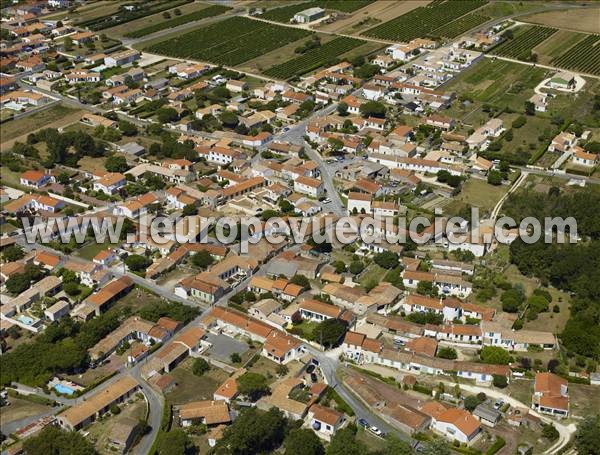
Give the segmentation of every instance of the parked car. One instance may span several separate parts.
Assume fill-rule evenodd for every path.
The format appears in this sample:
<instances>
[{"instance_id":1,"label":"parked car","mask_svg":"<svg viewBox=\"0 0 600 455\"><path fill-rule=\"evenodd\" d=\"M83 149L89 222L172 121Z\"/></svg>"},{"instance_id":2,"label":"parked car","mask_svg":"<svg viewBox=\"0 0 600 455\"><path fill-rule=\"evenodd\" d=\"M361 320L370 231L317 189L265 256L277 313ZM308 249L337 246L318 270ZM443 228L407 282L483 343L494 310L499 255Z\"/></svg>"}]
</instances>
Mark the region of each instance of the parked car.
<instances>
[{"instance_id":1,"label":"parked car","mask_svg":"<svg viewBox=\"0 0 600 455\"><path fill-rule=\"evenodd\" d=\"M362 418L361 418L359 419L358 420L358 424L363 427L365 428L369 428L370 425L369 422Z\"/></svg>"},{"instance_id":2,"label":"parked car","mask_svg":"<svg viewBox=\"0 0 600 455\"><path fill-rule=\"evenodd\" d=\"M370 426L368 429L369 431L375 435L383 438L385 436L384 434L378 427L374 426Z\"/></svg>"},{"instance_id":3,"label":"parked car","mask_svg":"<svg viewBox=\"0 0 600 455\"><path fill-rule=\"evenodd\" d=\"M504 403L504 401L502 399L498 399L495 403L493 408L497 410L501 408Z\"/></svg>"},{"instance_id":4,"label":"parked car","mask_svg":"<svg viewBox=\"0 0 600 455\"><path fill-rule=\"evenodd\" d=\"M311 381L314 383L318 382L318 378L316 374L313 372L312 374L311 372L310 378L311 376Z\"/></svg>"},{"instance_id":5,"label":"parked car","mask_svg":"<svg viewBox=\"0 0 600 455\"><path fill-rule=\"evenodd\" d=\"M310 374L311 373L313 373L315 369L315 365L311 364L309 364L306 370L306 372Z\"/></svg>"}]
</instances>

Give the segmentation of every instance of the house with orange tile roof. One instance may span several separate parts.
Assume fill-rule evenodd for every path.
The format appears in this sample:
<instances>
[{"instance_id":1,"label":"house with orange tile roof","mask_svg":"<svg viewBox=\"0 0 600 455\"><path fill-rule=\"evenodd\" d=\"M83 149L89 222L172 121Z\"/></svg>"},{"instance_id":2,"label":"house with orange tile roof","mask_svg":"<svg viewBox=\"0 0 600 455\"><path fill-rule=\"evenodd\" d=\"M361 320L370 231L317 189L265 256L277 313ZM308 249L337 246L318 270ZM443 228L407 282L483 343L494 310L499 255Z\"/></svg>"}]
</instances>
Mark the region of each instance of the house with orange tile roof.
<instances>
[{"instance_id":1,"label":"house with orange tile roof","mask_svg":"<svg viewBox=\"0 0 600 455\"><path fill-rule=\"evenodd\" d=\"M100 191L110 196L114 194L118 191L125 186L126 180L125 174L117 173L107 173L97 180L93 182L93 187L94 191Z\"/></svg>"},{"instance_id":2,"label":"house with orange tile roof","mask_svg":"<svg viewBox=\"0 0 600 455\"><path fill-rule=\"evenodd\" d=\"M450 408L432 417L432 429L436 432L442 435L451 441L457 441L468 445L472 444L481 431L481 426L479 421L470 413L464 409Z\"/></svg>"},{"instance_id":3,"label":"house with orange tile roof","mask_svg":"<svg viewBox=\"0 0 600 455\"><path fill-rule=\"evenodd\" d=\"M194 424L203 424L209 427L225 424L229 424L232 420L229 411L228 403L224 401L204 400L184 404L176 407L177 414L179 418L182 427L188 427Z\"/></svg>"},{"instance_id":4,"label":"house with orange tile roof","mask_svg":"<svg viewBox=\"0 0 600 455\"><path fill-rule=\"evenodd\" d=\"M84 302L90 304L95 308L95 312L98 316L103 312L107 310L109 306L119 298L129 292L129 291L133 286L133 280L127 276L123 276L110 282L97 292L89 296Z\"/></svg>"},{"instance_id":5,"label":"house with orange tile roof","mask_svg":"<svg viewBox=\"0 0 600 455\"><path fill-rule=\"evenodd\" d=\"M314 404L309 408L308 417L312 428L318 436L327 441L330 441L337 431L345 425L346 421L343 413L328 407L322 406L318 404Z\"/></svg>"},{"instance_id":6,"label":"house with orange tile roof","mask_svg":"<svg viewBox=\"0 0 600 455\"><path fill-rule=\"evenodd\" d=\"M103 266L107 266L116 260L117 256L115 250L108 248L97 253L92 260L95 263Z\"/></svg>"},{"instance_id":7,"label":"house with orange tile roof","mask_svg":"<svg viewBox=\"0 0 600 455\"><path fill-rule=\"evenodd\" d=\"M60 256L56 254L50 252L44 251L39 251L34 258L33 263L42 267L48 270L52 270L57 267L61 260Z\"/></svg>"},{"instance_id":8,"label":"house with orange tile roof","mask_svg":"<svg viewBox=\"0 0 600 455\"><path fill-rule=\"evenodd\" d=\"M569 414L569 404L568 381L558 375L548 372L536 374L534 386L534 392L532 398L532 408L541 413L559 417L567 417Z\"/></svg>"},{"instance_id":9,"label":"house with orange tile roof","mask_svg":"<svg viewBox=\"0 0 600 455\"><path fill-rule=\"evenodd\" d=\"M52 176L44 172L36 170L29 170L22 173L20 177L20 184L28 187L39 188L51 182Z\"/></svg>"},{"instance_id":10,"label":"house with orange tile roof","mask_svg":"<svg viewBox=\"0 0 600 455\"><path fill-rule=\"evenodd\" d=\"M335 305L326 303L317 300L309 299L300 302L299 307L300 316L304 319L308 319L312 321L319 322L329 319L336 319L340 317L343 311L342 308Z\"/></svg>"}]
</instances>

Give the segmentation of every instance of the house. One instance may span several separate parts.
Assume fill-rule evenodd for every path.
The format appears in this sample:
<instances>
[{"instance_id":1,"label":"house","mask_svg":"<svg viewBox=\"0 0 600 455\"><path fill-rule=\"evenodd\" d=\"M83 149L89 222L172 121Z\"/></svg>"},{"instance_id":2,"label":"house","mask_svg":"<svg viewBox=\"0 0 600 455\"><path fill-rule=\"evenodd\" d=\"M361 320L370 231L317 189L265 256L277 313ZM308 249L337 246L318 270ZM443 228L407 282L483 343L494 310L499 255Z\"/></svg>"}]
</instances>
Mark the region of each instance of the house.
<instances>
[{"instance_id":1,"label":"house","mask_svg":"<svg viewBox=\"0 0 600 455\"><path fill-rule=\"evenodd\" d=\"M111 428L108 443L111 451L122 454L126 453L138 439L140 432L139 422L131 418L127 418L117 421Z\"/></svg>"},{"instance_id":2,"label":"house","mask_svg":"<svg viewBox=\"0 0 600 455\"><path fill-rule=\"evenodd\" d=\"M230 80L226 83L225 87L231 92L240 93L248 89L248 85L246 82L237 80Z\"/></svg>"},{"instance_id":3,"label":"house","mask_svg":"<svg viewBox=\"0 0 600 455\"><path fill-rule=\"evenodd\" d=\"M548 86L551 88L563 90L574 91L576 87L577 83L573 74L565 72L559 72L548 82Z\"/></svg>"},{"instance_id":4,"label":"house","mask_svg":"<svg viewBox=\"0 0 600 455\"><path fill-rule=\"evenodd\" d=\"M345 421L344 414L336 410L316 404L313 404L309 410L308 415L311 427L318 436L328 441L330 441L337 431L344 425Z\"/></svg>"},{"instance_id":5,"label":"house","mask_svg":"<svg viewBox=\"0 0 600 455\"><path fill-rule=\"evenodd\" d=\"M303 319L308 319L312 321L319 322L329 319L336 319L340 317L343 311L340 307L315 300L311 299L302 301L299 305L299 310L300 314Z\"/></svg>"},{"instance_id":6,"label":"house","mask_svg":"<svg viewBox=\"0 0 600 455\"><path fill-rule=\"evenodd\" d=\"M28 170L21 174L20 179L20 185L36 188L38 189L51 182L52 176L41 171L35 170Z\"/></svg>"},{"instance_id":7,"label":"house","mask_svg":"<svg viewBox=\"0 0 600 455\"><path fill-rule=\"evenodd\" d=\"M51 322L57 321L63 317L69 314L70 310L70 305L68 301L64 300L60 300L48 308L44 310L44 314L48 320L53 321Z\"/></svg>"},{"instance_id":8,"label":"house","mask_svg":"<svg viewBox=\"0 0 600 455\"><path fill-rule=\"evenodd\" d=\"M569 414L569 405L568 382L567 380L555 374L548 372L537 373L535 377L534 388L534 392L532 398L532 409L536 410L541 413L559 417L567 417Z\"/></svg>"},{"instance_id":9,"label":"house","mask_svg":"<svg viewBox=\"0 0 600 455\"><path fill-rule=\"evenodd\" d=\"M562 153L570 150L574 147L577 142L577 138L575 134L564 131L556 136L552 141L548 148L549 151L557 151Z\"/></svg>"},{"instance_id":10,"label":"house","mask_svg":"<svg viewBox=\"0 0 600 455\"><path fill-rule=\"evenodd\" d=\"M67 430L76 431L91 423L103 414L109 411L111 405L121 403L136 392L140 387L139 383L132 377L127 375L111 384L100 391L87 398L86 400L72 406L57 416L57 420L60 426Z\"/></svg>"},{"instance_id":11,"label":"house","mask_svg":"<svg viewBox=\"0 0 600 455\"><path fill-rule=\"evenodd\" d=\"M99 251L94 257L92 261L97 264L104 266L108 266L117 259L117 255L114 249L108 248L109 249Z\"/></svg>"},{"instance_id":12,"label":"house","mask_svg":"<svg viewBox=\"0 0 600 455\"><path fill-rule=\"evenodd\" d=\"M371 205L372 203L372 195L367 193L351 192L348 193L347 206L348 213L371 213L372 209Z\"/></svg>"},{"instance_id":13,"label":"house","mask_svg":"<svg viewBox=\"0 0 600 455\"><path fill-rule=\"evenodd\" d=\"M454 408L450 408L439 412L432 412L432 428L435 432L439 433L451 441L457 441L466 444L471 444L482 430L479 421L470 413L463 409ZM444 406L438 403L442 407Z\"/></svg>"},{"instance_id":14,"label":"house","mask_svg":"<svg viewBox=\"0 0 600 455\"><path fill-rule=\"evenodd\" d=\"M285 364L300 357L304 354L304 348L302 342L298 339L283 332L278 330L273 330L266 338L262 351L263 356L279 364Z\"/></svg>"},{"instance_id":15,"label":"house","mask_svg":"<svg viewBox=\"0 0 600 455\"><path fill-rule=\"evenodd\" d=\"M104 65L108 67L124 66L125 65L141 58L141 54L137 51L132 49L128 49L123 51L122 51L111 54L105 57L104 61Z\"/></svg>"},{"instance_id":16,"label":"house","mask_svg":"<svg viewBox=\"0 0 600 455\"><path fill-rule=\"evenodd\" d=\"M386 92L386 88L378 85L368 83L362 86L362 94L365 99L372 101L376 101L383 97Z\"/></svg>"},{"instance_id":17,"label":"house","mask_svg":"<svg viewBox=\"0 0 600 455\"><path fill-rule=\"evenodd\" d=\"M96 315L99 315L107 309L115 301L122 296L129 292L129 291L133 286L133 280L127 276L123 276L112 281L101 289L84 300L84 302L92 306L95 310Z\"/></svg>"},{"instance_id":18,"label":"house","mask_svg":"<svg viewBox=\"0 0 600 455\"><path fill-rule=\"evenodd\" d=\"M325 190L324 185L322 181L314 178L308 177L302 175L294 180L294 191L299 192L297 193L305 194L314 198L318 198L324 194Z\"/></svg>"},{"instance_id":19,"label":"house","mask_svg":"<svg viewBox=\"0 0 600 455\"><path fill-rule=\"evenodd\" d=\"M493 427L498 423L501 417L501 413L497 410L492 408L485 403L480 403L473 411L473 416L479 420L483 424L488 426Z\"/></svg>"},{"instance_id":20,"label":"house","mask_svg":"<svg viewBox=\"0 0 600 455\"><path fill-rule=\"evenodd\" d=\"M153 204L157 203L158 199L154 193L150 192L131 200L126 201L115 206L112 214L119 216L125 216L132 219L137 218L147 213L149 207Z\"/></svg>"},{"instance_id":21,"label":"house","mask_svg":"<svg viewBox=\"0 0 600 455\"><path fill-rule=\"evenodd\" d=\"M578 146L574 146L574 152L572 156L572 162L577 165L587 167L594 167L600 162L599 155L592 153L587 152L582 148Z\"/></svg>"},{"instance_id":22,"label":"house","mask_svg":"<svg viewBox=\"0 0 600 455\"><path fill-rule=\"evenodd\" d=\"M304 24L312 22L321 18L325 16L325 9L318 7L313 7L299 12L294 15L293 20L295 23Z\"/></svg>"},{"instance_id":23,"label":"house","mask_svg":"<svg viewBox=\"0 0 600 455\"><path fill-rule=\"evenodd\" d=\"M87 113L81 117L81 122L89 125L95 127L101 125L107 128L117 128L118 122L96 114Z\"/></svg>"},{"instance_id":24,"label":"house","mask_svg":"<svg viewBox=\"0 0 600 455\"><path fill-rule=\"evenodd\" d=\"M202 424L208 427L224 424L229 424L232 420L229 411L228 404L224 401L205 400L195 402L187 403L178 407L178 414L182 427L188 427L194 424Z\"/></svg>"},{"instance_id":25,"label":"house","mask_svg":"<svg viewBox=\"0 0 600 455\"><path fill-rule=\"evenodd\" d=\"M94 191L99 191L110 196L114 194L124 187L126 183L126 178L124 174L118 173L106 173L99 179L93 182L93 187Z\"/></svg>"}]
</instances>

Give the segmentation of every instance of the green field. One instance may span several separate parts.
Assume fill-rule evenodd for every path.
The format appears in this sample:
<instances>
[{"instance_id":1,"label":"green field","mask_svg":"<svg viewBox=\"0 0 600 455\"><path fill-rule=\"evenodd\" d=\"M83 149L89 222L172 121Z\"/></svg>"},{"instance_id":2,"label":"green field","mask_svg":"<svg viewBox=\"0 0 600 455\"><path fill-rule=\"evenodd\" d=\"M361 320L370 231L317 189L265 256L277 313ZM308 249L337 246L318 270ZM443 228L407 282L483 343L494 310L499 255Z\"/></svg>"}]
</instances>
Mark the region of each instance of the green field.
<instances>
[{"instance_id":1,"label":"green field","mask_svg":"<svg viewBox=\"0 0 600 455\"><path fill-rule=\"evenodd\" d=\"M462 16L488 3L486 0L434 0L432 3L424 7L418 7L403 15L381 24L362 33L363 35L381 39L386 39L407 42L416 38L428 36L439 36L438 30L447 26ZM465 25L456 25L457 30L463 28Z\"/></svg>"},{"instance_id":2,"label":"green field","mask_svg":"<svg viewBox=\"0 0 600 455\"><path fill-rule=\"evenodd\" d=\"M125 36L132 38L139 38L162 30L179 26L189 22L202 20L209 17L213 17L224 13L232 9L232 8L220 5L213 5L206 8L194 12L176 17L172 19L165 20L162 22L145 27L126 34Z\"/></svg>"},{"instance_id":3,"label":"green field","mask_svg":"<svg viewBox=\"0 0 600 455\"><path fill-rule=\"evenodd\" d=\"M450 38L454 38L490 20L490 17L475 13L468 14L441 27L435 30L436 35Z\"/></svg>"},{"instance_id":4,"label":"green field","mask_svg":"<svg viewBox=\"0 0 600 455\"><path fill-rule=\"evenodd\" d=\"M236 16L217 22L182 35L173 37L161 42L154 44L145 49L149 52L181 58L188 58L230 66L234 66L257 57L287 44L309 36L312 32L284 27L250 19Z\"/></svg>"},{"instance_id":5,"label":"green field","mask_svg":"<svg viewBox=\"0 0 600 455\"><path fill-rule=\"evenodd\" d=\"M558 57L552 60L552 64L559 67L591 74L600 75L600 35L590 35Z\"/></svg>"},{"instance_id":6,"label":"green field","mask_svg":"<svg viewBox=\"0 0 600 455\"><path fill-rule=\"evenodd\" d=\"M297 12L303 11L309 8L318 7L335 10L347 13L351 13L370 4L374 0L315 0L309 2L299 3L271 9L260 16L265 19L285 23L289 22Z\"/></svg>"},{"instance_id":7,"label":"green field","mask_svg":"<svg viewBox=\"0 0 600 455\"><path fill-rule=\"evenodd\" d=\"M522 26L515 31L513 37L506 40L493 48L490 53L496 55L526 61L532 60L532 50L543 42L557 32L557 29L548 27L538 26Z\"/></svg>"},{"instance_id":8,"label":"green field","mask_svg":"<svg viewBox=\"0 0 600 455\"><path fill-rule=\"evenodd\" d=\"M286 79L304 74L318 68L335 59L340 55L357 47L366 42L362 40L344 37L340 37L326 43L318 47L313 49L298 57L290 60L282 64L276 65L264 71L265 75L281 79Z\"/></svg>"}]
</instances>

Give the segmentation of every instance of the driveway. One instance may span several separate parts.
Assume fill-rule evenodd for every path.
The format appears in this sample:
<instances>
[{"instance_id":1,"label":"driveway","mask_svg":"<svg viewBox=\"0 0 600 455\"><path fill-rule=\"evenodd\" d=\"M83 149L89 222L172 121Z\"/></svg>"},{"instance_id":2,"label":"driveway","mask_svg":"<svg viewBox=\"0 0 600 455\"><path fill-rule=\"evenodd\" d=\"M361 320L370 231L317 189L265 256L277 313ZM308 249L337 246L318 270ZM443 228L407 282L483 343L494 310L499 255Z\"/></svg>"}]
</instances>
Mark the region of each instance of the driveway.
<instances>
[{"instance_id":1,"label":"driveway","mask_svg":"<svg viewBox=\"0 0 600 455\"><path fill-rule=\"evenodd\" d=\"M234 353L241 355L249 349L247 344L236 340L228 336L221 334L217 335L209 333L207 336L208 341L213 345L207 352L209 355L214 357L218 360L228 363L230 362L230 356Z\"/></svg>"}]
</instances>

